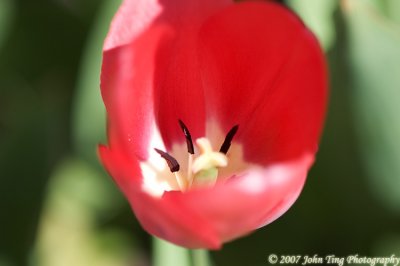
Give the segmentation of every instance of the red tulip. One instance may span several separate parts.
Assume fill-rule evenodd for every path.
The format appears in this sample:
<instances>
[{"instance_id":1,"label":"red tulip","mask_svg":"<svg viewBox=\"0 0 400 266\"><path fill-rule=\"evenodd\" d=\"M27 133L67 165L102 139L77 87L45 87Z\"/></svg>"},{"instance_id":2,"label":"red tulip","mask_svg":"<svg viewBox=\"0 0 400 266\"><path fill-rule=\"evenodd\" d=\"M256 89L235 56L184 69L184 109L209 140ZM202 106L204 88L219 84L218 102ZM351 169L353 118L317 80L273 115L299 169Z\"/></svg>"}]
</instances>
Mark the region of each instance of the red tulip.
<instances>
[{"instance_id":1,"label":"red tulip","mask_svg":"<svg viewBox=\"0 0 400 266\"><path fill-rule=\"evenodd\" d=\"M219 249L223 243L244 235L275 220L293 204L302 189L308 170L313 163L322 126L326 102L326 75L323 55L315 38L292 12L274 2L249 2L235 3L225 0L125 0L114 18L104 46L101 89L108 115L108 146L99 146L99 152L102 162L130 203L135 214L143 227L151 234L185 247Z\"/></svg>"}]
</instances>

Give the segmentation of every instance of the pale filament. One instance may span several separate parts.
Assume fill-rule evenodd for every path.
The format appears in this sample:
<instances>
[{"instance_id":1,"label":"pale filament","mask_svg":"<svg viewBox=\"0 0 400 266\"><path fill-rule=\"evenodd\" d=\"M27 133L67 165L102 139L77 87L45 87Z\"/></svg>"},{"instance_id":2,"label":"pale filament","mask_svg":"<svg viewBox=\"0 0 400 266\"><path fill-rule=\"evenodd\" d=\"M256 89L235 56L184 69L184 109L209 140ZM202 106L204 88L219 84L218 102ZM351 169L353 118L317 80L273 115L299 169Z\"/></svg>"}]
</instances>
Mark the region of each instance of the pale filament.
<instances>
[{"instance_id":1,"label":"pale filament","mask_svg":"<svg viewBox=\"0 0 400 266\"><path fill-rule=\"evenodd\" d=\"M188 160L188 169L186 178L181 176L179 171L174 173L181 191L185 191L191 188L195 180L201 178L211 178L206 183L214 184L218 176L218 168L222 167L226 167L228 164L228 160L227 156L223 153L213 150L210 141L206 138L200 138L196 140L196 144L200 153L197 157L195 157L189 153ZM216 172L217 176L214 176Z\"/></svg>"},{"instance_id":2,"label":"pale filament","mask_svg":"<svg viewBox=\"0 0 400 266\"><path fill-rule=\"evenodd\" d=\"M193 161L193 156L194 158L193 154L189 153L188 160L188 169L187 173L188 185L189 189L192 185L193 181L192 167Z\"/></svg>"},{"instance_id":3,"label":"pale filament","mask_svg":"<svg viewBox=\"0 0 400 266\"><path fill-rule=\"evenodd\" d=\"M178 172L174 172L175 177L177 181L179 187L181 191L186 191L188 187L188 182L187 178L184 177L180 175L179 170Z\"/></svg>"}]
</instances>

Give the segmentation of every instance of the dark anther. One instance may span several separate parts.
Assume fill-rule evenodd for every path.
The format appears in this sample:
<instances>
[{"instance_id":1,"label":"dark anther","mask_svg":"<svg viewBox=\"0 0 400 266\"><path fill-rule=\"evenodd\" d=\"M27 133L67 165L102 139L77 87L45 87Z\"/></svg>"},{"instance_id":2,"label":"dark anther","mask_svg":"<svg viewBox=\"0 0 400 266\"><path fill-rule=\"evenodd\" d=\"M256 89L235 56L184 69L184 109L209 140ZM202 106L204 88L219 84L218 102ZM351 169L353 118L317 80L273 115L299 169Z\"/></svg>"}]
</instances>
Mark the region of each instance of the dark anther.
<instances>
[{"instance_id":1,"label":"dark anther","mask_svg":"<svg viewBox=\"0 0 400 266\"><path fill-rule=\"evenodd\" d=\"M233 138L237 132L239 127L239 125L235 125L227 134L225 139L220 149L220 152L226 154L229 149L231 145L231 142Z\"/></svg>"},{"instance_id":2,"label":"dark anther","mask_svg":"<svg viewBox=\"0 0 400 266\"><path fill-rule=\"evenodd\" d=\"M183 121L179 119L179 124L185 136L187 144L188 153L193 154L194 154L194 148L192 140L191 135L187 127L183 122Z\"/></svg>"},{"instance_id":3,"label":"dark anther","mask_svg":"<svg viewBox=\"0 0 400 266\"><path fill-rule=\"evenodd\" d=\"M166 152L163 151L156 148L155 147L155 151L159 154L161 155L161 157L165 159L169 167L171 172L175 172L179 171L180 167L180 166L176 159Z\"/></svg>"}]
</instances>

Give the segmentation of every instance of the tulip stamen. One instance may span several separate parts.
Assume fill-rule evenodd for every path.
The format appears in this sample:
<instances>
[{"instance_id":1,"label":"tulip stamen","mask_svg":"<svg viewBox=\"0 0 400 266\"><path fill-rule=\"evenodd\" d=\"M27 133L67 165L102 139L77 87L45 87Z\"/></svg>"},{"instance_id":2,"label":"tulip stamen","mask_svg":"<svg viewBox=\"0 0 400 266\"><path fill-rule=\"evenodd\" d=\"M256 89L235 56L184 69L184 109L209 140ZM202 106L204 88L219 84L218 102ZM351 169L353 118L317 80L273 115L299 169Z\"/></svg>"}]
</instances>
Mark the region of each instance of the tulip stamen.
<instances>
[{"instance_id":1,"label":"tulip stamen","mask_svg":"<svg viewBox=\"0 0 400 266\"><path fill-rule=\"evenodd\" d=\"M231 146L234 137L238 130L239 126L237 124L231 128L227 134L222 145L221 145L220 150L213 150L210 140L204 137L195 140L199 153L195 158L194 147L192 137L188 128L180 118L178 121L186 140L186 146L188 154L187 175L180 173L180 166L177 160L173 156L166 152L156 148L155 150L166 162L170 170L174 175L178 186L181 191L185 191L193 186L212 186L217 182L219 170L222 167L227 167L228 163L228 158L226 154Z\"/></svg>"},{"instance_id":2,"label":"tulip stamen","mask_svg":"<svg viewBox=\"0 0 400 266\"><path fill-rule=\"evenodd\" d=\"M227 134L224 141L222 145L221 144L220 152L226 154L228 151L231 145L233 138L237 132L239 127L239 125L235 125Z\"/></svg>"},{"instance_id":3,"label":"tulip stamen","mask_svg":"<svg viewBox=\"0 0 400 266\"><path fill-rule=\"evenodd\" d=\"M187 179L189 187L190 187L193 181L192 168L194 151L194 147L192 139L190 132L188 128L180 118L178 121L181 128L185 136L187 145L187 149L189 154L188 159L188 166Z\"/></svg>"},{"instance_id":4,"label":"tulip stamen","mask_svg":"<svg viewBox=\"0 0 400 266\"><path fill-rule=\"evenodd\" d=\"M166 152L163 151L156 148L155 147L155 151L166 161L171 172L175 175L178 185L181 190L181 191L185 191L187 187L187 182L185 178L184 178L179 174L180 166L176 159L172 156Z\"/></svg>"},{"instance_id":5,"label":"tulip stamen","mask_svg":"<svg viewBox=\"0 0 400 266\"><path fill-rule=\"evenodd\" d=\"M153 149L167 162L169 168L172 173L179 171L180 167L180 166L176 159L172 156L166 152L163 151L156 148Z\"/></svg>"},{"instance_id":6,"label":"tulip stamen","mask_svg":"<svg viewBox=\"0 0 400 266\"><path fill-rule=\"evenodd\" d=\"M183 122L183 121L179 119L178 121L181 128L185 136L187 144L188 153L190 154L194 154L194 148L192 138L190 133L187 127Z\"/></svg>"}]
</instances>

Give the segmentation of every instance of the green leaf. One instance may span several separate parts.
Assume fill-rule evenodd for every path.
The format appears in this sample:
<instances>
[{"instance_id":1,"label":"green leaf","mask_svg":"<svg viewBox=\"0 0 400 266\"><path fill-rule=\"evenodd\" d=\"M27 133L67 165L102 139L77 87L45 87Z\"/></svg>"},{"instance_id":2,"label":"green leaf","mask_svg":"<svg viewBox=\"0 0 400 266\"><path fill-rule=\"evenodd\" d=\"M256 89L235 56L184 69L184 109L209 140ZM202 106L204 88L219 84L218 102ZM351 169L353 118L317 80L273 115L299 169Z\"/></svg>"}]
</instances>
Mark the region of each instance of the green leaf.
<instances>
[{"instance_id":1,"label":"green leaf","mask_svg":"<svg viewBox=\"0 0 400 266\"><path fill-rule=\"evenodd\" d=\"M364 161L364 165L368 172L371 191L389 207L400 213L400 194L397 190L400 186L400 165L399 161L400 155L400 122L399 118L400 110L399 100L400 96L400 64L400 29L387 21L374 6L365 1L349 0L343 7L345 17L348 28L349 46L353 83L353 96L356 127L360 144L360 150Z\"/></svg>"},{"instance_id":2,"label":"green leaf","mask_svg":"<svg viewBox=\"0 0 400 266\"><path fill-rule=\"evenodd\" d=\"M319 40L324 50L329 50L335 42L335 28L333 15L338 5L339 1L335 0L288 0L287 2L290 7L300 16L308 27L312 30Z\"/></svg>"}]
</instances>

